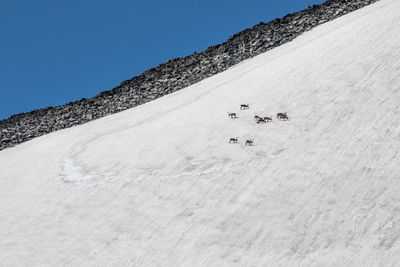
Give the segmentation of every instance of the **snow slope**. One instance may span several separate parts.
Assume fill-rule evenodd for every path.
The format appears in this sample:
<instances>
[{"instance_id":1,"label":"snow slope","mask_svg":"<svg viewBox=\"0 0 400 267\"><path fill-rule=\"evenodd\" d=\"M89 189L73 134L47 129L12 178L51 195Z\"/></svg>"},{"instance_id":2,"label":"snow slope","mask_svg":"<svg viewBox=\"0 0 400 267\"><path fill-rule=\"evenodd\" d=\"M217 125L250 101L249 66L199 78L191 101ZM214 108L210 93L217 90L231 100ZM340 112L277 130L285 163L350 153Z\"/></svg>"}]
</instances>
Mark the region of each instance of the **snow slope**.
<instances>
[{"instance_id":1,"label":"snow slope","mask_svg":"<svg viewBox=\"0 0 400 267\"><path fill-rule=\"evenodd\" d=\"M400 260L400 14L400 0L384 0L318 27L292 42L254 58L188 88L138 107L79 126L50 134L0 152L0 257L2 266L249 266L281 265L356 266L397 265ZM272 115L287 111L291 120L259 125L252 120L254 115ZM247 147L243 143L246 138L255 138L255 146ZM229 137L240 137L240 144L228 145ZM227 118L227 111L238 112L237 120ZM241 103L250 103L250 110L238 110Z\"/></svg>"}]
</instances>

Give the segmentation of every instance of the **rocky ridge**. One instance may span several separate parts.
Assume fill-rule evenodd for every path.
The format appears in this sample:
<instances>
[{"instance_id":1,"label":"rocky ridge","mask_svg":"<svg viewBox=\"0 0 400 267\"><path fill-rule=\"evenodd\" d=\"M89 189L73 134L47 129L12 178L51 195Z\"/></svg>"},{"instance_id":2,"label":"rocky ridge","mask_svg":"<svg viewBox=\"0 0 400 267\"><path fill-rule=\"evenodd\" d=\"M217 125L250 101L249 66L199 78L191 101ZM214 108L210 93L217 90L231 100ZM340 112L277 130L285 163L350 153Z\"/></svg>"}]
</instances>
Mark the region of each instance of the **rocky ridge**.
<instances>
[{"instance_id":1,"label":"rocky ridge","mask_svg":"<svg viewBox=\"0 0 400 267\"><path fill-rule=\"evenodd\" d=\"M0 121L0 150L16 145L48 133L80 124L134 107L191 85L220 72L244 60L260 54L283 44L289 42L304 32L326 22L378 1L379 0L329 0L320 5L315 5L293 14L266 23L262 22L252 27L232 36L224 43L210 47L200 53L195 53L183 58L176 58L165 62L154 68L149 69L143 73L123 82L118 86L110 90L102 92L90 99L83 99L60 106L46 108L14 115L7 119Z\"/></svg>"}]
</instances>

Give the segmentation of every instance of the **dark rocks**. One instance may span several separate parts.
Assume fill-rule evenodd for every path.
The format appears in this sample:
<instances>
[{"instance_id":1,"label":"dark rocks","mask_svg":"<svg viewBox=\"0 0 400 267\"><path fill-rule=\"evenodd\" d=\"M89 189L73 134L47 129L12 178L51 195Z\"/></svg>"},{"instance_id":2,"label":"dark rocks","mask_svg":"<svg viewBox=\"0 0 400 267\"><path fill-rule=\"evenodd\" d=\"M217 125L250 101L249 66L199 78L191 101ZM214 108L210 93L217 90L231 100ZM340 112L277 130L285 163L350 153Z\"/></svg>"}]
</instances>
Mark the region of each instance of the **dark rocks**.
<instances>
[{"instance_id":1,"label":"dark rocks","mask_svg":"<svg viewBox=\"0 0 400 267\"><path fill-rule=\"evenodd\" d=\"M292 40L304 32L309 30L316 26L375 2L379 0L329 0L322 4L309 7L301 11L267 23L261 22L253 27L233 35L223 44L212 46L200 53L195 53L184 58L176 58L168 61L156 67L152 68L129 80L124 81L118 86L108 91L101 92L91 99L82 99L74 102L70 102L62 106L52 107L14 115L7 119L0 121L0 150L10 147L48 133L80 124L137 106L186 87L225 70L242 61L260 54Z\"/></svg>"}]
</instances>

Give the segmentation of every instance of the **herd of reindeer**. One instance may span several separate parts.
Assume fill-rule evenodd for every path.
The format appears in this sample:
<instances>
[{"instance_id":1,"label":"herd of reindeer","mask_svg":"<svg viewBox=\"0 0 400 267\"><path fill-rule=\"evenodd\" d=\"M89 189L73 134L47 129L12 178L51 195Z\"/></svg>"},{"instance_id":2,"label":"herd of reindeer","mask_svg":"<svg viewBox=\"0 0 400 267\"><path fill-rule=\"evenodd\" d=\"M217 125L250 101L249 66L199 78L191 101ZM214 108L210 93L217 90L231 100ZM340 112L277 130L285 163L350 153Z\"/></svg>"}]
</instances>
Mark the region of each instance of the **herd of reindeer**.
<instances>
[{"instance_id":1,"label":"herd of reindeer","mask_svg":"<svg viewBox=\"0 0 400 267\"><path fill-rule=\"evenodd\" d=\"M257 124L265 123L270 122L272 121L272 117L261 117L257 115L255 115L254 118ZM289 118L286 113L277 113L276 117L277 117L278 120L289 120ZM254 145L254 139L247 139L245 143L246 146L250 146ZM250 108L249 105L250 104L241 104L240 106L240 110L246 110ZM228 112L228 116L232 119L237 119L238 117L236 113ZM237 137L235 138L230 138L229 143L232 144L232 143L235 144L239 142L239 138Z\"/></svg>"}]
</instances>

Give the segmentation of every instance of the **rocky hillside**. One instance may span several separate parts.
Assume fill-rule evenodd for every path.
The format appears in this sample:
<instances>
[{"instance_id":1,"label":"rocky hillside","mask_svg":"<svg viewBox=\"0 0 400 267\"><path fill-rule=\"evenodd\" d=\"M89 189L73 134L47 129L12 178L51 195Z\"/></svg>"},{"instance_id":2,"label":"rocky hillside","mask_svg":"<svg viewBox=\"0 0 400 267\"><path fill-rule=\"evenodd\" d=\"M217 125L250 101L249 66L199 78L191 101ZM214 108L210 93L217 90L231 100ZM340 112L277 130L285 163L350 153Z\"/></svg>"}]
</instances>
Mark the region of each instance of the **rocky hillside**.
<instances>
[{"instance_id":1,"label":"rocky hillside","mask_svg":"<svg viewBox=\"0 0 400 267\"><path fill-rule=\"evenodd\" d=\"M191 85L220 72L244 60L260 54L292 40L304 32L333 19L368 5L379 0L329 0L320 5L315 5L299 12L266 23L262 22L252 27L232 36L225 42L219 45L213 46L200 53L195 53L184 58L175 58L148 70L141 74L123 82L118 86L108 91L102 92L90 99L83 99L60 106L52 107L14 115L7 119L0 121L0 150L10 147L48 133L80 124L111 114L134 107Z\"/></svg>"}]
</instances>

